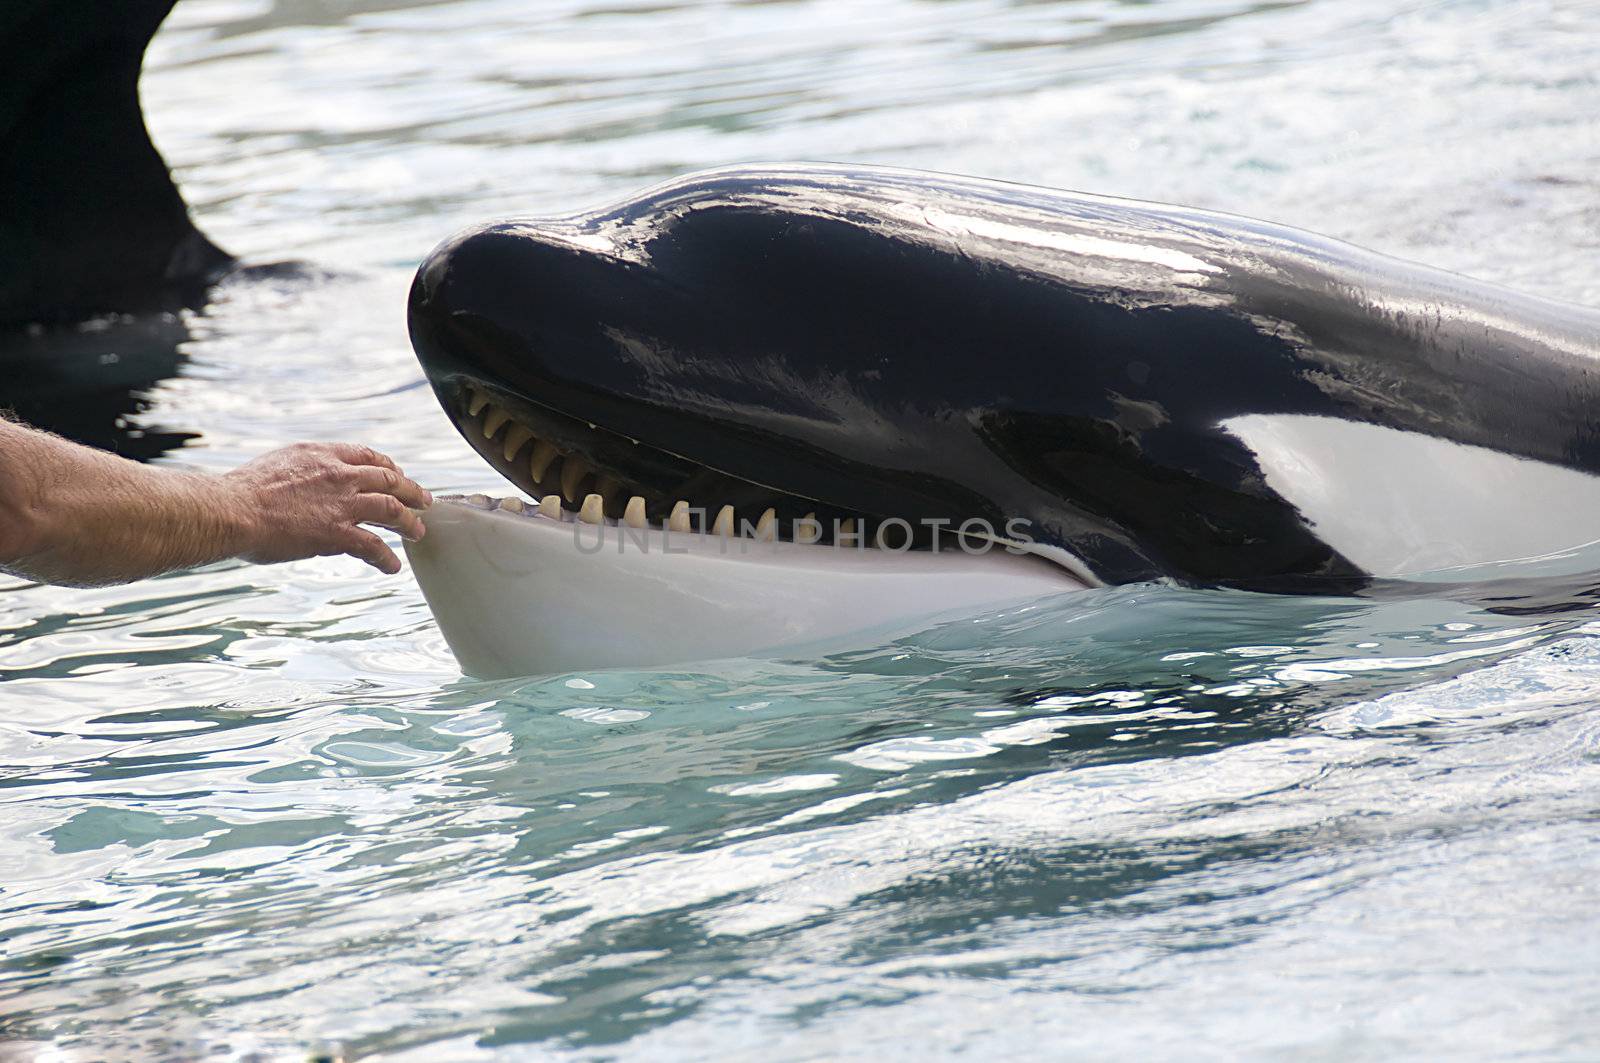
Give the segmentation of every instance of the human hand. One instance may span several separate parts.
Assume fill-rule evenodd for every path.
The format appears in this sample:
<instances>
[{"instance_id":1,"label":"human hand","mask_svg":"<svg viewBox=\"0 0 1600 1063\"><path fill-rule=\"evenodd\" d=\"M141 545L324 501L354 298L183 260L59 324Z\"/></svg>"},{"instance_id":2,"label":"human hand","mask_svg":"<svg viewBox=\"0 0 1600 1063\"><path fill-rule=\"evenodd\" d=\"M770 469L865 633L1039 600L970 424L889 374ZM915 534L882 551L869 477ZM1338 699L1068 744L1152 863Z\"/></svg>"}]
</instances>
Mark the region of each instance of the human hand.
<instances>
[{"instance_id":1,"label":"human hand","mask_svg":"<svg viewBox=\"0 0 1600 1063\"><path fill-rule=\"evenodd\" d=\"M400 560L378 536L358 525L365 523L391 528L410 540L420 539L426 531L416 511L431 505L431 494L406 477L390 458L362 445L343 443L300 443L266 453L221 477L235 494L232 504L241 516L241 544L235 555L256 563L272 563L314 556L349 554L390 575L400 571Z\"/></svg>"}]
</instances>

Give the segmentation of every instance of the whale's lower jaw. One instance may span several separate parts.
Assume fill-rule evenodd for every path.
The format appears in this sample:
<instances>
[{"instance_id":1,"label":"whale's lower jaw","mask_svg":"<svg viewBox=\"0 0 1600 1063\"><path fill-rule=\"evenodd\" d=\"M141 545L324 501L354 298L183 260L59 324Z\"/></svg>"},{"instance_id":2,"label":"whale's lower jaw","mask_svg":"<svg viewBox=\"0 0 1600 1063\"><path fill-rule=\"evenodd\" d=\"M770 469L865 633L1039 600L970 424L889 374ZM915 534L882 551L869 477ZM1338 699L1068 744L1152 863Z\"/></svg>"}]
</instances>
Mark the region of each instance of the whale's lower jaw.
<instances>
[{"instance_id":1,"label":"whale's lower jaw","mask_svg":"<svg viewBox=\"0 0 1600 1063\"><path fill-rule=\"evenodd\" d=\"M614 667L649 667L815 646L858 632L909 625L946 612L996 605L1086 588L1056 565L996 547L980 555L961 550L900 552L671 532L543 517L531 510L502 509L491 502L441 499L428 511L426 538L406 545L409 561L447 642L467 675L489 679Z\"/></svg>"}]
</instances>

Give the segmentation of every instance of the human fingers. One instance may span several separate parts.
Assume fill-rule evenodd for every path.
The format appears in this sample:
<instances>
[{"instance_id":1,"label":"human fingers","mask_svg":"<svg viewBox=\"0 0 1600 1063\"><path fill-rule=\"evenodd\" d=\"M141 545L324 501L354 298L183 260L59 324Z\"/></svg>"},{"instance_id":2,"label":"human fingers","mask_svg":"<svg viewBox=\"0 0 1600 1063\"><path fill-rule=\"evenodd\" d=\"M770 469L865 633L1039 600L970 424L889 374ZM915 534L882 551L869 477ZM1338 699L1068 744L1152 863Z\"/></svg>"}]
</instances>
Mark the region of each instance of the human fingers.
<instances>
[{"instance_id":1,"label":"human fingers","mask_svg":"<svg viewBox=\"0 0 1600 1063\"><path fill-rule=\"evenodd\" d=\"M408 539L419 540L425 532L425 527L419 516L392 495L370 493L358 495L351 508L353 520L363 523L376 524L396 530Z\"/></svg>"},{"instance_id":2,"label":"human fingers","mask_svg":"<svg viewBox=\"0 0 1600 1063\"><path fill-rule=\"evenodd\" d=\"M364 444L341 442L324 444L334 456L352 465L380 467L400 473L399 466L388 456Z\"/></svg>"},{"instance_id":3,"label":"human fingers","mask_svg":"<svg viewBox=\"0 0 1600 1063\"><path fill-rule=\"evenodd\" d=\"M427 508L432 502L432 495L395 468L384 466L368 466L358 467L356 482L359 490L392 496L413 509Z\"/></svg>"},{"instance_id":4,"label":"human fingers","mask_svg":"<svg viewBox=\"0 0 1600 1063\"><path fill-rule=\"evenodd\" d=\"M367 530L351 526L343 540L343 552L369 564L386 574L393 575L400 571L400 563L398 558L393 552L378 536Z\"/></svg>"}]
</instances>

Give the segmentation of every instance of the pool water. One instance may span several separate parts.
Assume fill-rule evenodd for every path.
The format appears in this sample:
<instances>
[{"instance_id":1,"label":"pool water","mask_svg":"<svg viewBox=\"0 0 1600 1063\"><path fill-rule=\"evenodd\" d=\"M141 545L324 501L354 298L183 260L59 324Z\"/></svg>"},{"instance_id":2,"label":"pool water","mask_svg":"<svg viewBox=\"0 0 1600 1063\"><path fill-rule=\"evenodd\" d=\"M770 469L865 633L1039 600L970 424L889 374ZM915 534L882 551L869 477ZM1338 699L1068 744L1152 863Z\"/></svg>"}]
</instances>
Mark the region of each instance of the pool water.
<instances>
[{"instance_id":1,"label":"pool water","mask_svg":"<svg viewBox=\"0 0 1600 1063\"><path fill-rule=\"evenodd\" d=\"M818 658L740 660L496 682L463 679L409 577L384 578L345 558L269 567L226 565L108 590L0 585L0 1058L66 1059L897 1059L935 1056L1206 1059L1596 1058L1600 1047L1600 631L1583 612L1519 618L1456 601L1314 600L1136 586L962 617ZM925 167L1216 208L1269 218L1557 297L1600 303L1600 4L1580 3L1174 0L1168 2L509 0L184 0L152 46L143 89L151 126L209 235L252 262L299 260L308 268L224 286L204 313L32 340L34 357L143 389L137 408L92 407L108 440L176 467L224 468L294 439L353 438L386 450L435 491L503 489L444 420L408 350L403 295L419 257L455 228L494 216L580 207L687 170L736 161L823 159Z\"/></svg>"}]
</instances>

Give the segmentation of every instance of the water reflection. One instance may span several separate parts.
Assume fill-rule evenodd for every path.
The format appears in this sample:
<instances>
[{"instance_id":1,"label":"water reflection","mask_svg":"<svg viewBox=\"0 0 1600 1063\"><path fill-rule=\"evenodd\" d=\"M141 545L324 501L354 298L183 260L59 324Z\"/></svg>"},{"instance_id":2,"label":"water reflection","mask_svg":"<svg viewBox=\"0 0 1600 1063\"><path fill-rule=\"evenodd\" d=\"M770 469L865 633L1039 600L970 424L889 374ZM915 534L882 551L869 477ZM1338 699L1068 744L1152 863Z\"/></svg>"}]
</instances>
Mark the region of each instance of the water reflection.
<instances>
[{"instance_id":1,"label":"water reflection","mask_svg":"<svg viewBox=\"0 0 1600 1063\"><path fill-rule=\"evenodd\" d=\"M708 668L408 687L396 677L287 686L282 673L239 689L232 664L166 661L163 680L128 669L73 679L84 700L39 714L31 732L39 769L0 780L9 815L10 944L0 992L76 1037L117 1016L147 1016L119 1034L134 1050L157 1051L171 1027L154 1019L171 999L237 1024L319 1015L305 1038L335 1036L354 1054L416 1049L460 1028L479 1046L528 1042L595 1048L723 1029L735 1009L755 1007L772 1022L834 1027L862 1007L925 1010L947 995L996 984L1066 994L1084 1009L1106 993L1154 992L1207 956L1261 945L1281 923L1317 919L1352 886L1340 869L1471 825L1477 794L1510 759L1551 754L1533 721L1578 722L1563 706L1593 682L1593 645L1449 603L1320 601L1133 588L1108 592L1094 609L1030 608L986 614L820 661L732 662ZM349 624L394 632L387 645L352 645L348 677L411 638L398 602L365 611L329 604L242 660L310 654ZM135 631L144 637L236 627L250 600L218 596L200 612L139 608ZM1539 682L1547 704L1500 731L1506 699L1524 701ZM1454 718L1417 714L1440 702L1416 691L1456 683ZM142 703L107 712L107 694L119 683ZM1471 748L1451 744L1439 725L1478 731ZM1548 662L1589 678L1549 686ZM1569 801L1541 774L1537 801Z\"/></svg>"},{"instance_id":2,"label":"water reflection","mask_svg":"<svg viewBox=\"0 0 1600 1063\"><path fill-rule=\"evenodd\" d=\"M143 461L181 446L198 434L179 428L144 424L140 416L151 406L150 391L162 381L178 375L187 359L180 349L190 338L189 328L176 313L102 319L77 327L0 333L0 401L21 420L73 440Z\"/></svg>"}]
</instances>

